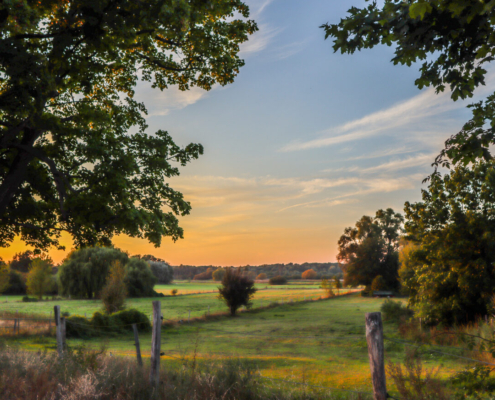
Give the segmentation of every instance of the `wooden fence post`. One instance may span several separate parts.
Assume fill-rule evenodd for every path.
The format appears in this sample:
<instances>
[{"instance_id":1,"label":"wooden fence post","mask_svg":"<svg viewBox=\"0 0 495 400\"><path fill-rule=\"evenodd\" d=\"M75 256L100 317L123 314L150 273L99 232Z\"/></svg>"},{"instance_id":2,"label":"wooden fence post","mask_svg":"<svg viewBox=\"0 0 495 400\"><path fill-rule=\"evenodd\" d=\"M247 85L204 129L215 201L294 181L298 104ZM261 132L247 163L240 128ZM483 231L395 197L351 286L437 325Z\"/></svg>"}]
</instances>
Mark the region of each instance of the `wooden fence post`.
<instances>
[{"instance_id":1,"label":"wooden fence post","mask_svg":"<svg viewBox=\"0 0 495 400\"><path fill-rule=\"evenodd\" d=\"M56 333L57 349L59 357L63 357L63 345L62 334L60 316L60 306L54 306L54 314L56 329Z\"/></svg>"},{"instance_id":2,"label":"wooden fence post","mask_svg":"<svg viewBox=\"0 0 495 400\"><path fill-rule=\"evenodd\" d=\"M14 319L14 328L13 332L14 336L16 333L17 323L17 319L18 318Z\"/></svg>"},{"instance_id":3,"label":"wooden fence post","mask_svg":"<svg viewBox=\"0 0 495 400\"><path fill-rule=\"evenodd\" d=\"M376 400L387 400L386 379L384 361L383 324L382 326L381 312L365 313L366 327L366 336L368 347L368 351L373 388L374 398Z\"/></svg>"},{"instance_id":4,"label":"wooden fence post","mask_svg":"<svg viewBox=\"0 0 495 400\"><path fill-rule=\"evenodd\" d=\"M143 366L143 364L141 355L139 339L137 326L136 324L132 324L133 332L134 330L134 335L136 351L137 361L139 366Z\"/></svg>"},{"instance_id":5,"label":"wooden fence post","mask_svg":"<svg viewBox=\"0 0 495 400\"><path fill-rule=\"evenodd\" d=\"M160 361L161 331L161 301L153 301L153 316L152 339L151 358L150 381L151 385L157 389L158 389L159 385L159 371Z\"/></svg>"}]
</instances>

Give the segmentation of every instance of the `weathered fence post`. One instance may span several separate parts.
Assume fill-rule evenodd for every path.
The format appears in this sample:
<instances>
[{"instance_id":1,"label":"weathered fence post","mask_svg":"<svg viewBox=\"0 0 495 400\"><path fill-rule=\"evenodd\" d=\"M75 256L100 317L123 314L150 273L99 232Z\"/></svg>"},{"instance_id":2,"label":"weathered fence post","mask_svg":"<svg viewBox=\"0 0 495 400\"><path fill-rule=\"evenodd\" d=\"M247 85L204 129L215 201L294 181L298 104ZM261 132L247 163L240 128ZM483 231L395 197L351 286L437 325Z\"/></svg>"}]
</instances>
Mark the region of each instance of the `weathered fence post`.
<instances>
[{"instance_id":1,"label":"weathered fence post","mask_svg":"<svg viewBox=\"0 0 495 400\"><path fill-rule=\"evenodd\" d=\"M14 328L13 332L14 336L16 334L17 322L17 318L15 318L14 321Z\"/></svg>"},{"instance_id":2,"label":"weathered fence post","mask_svg":"<svg viewBox=\"0 0 495 400\"><path fill-rule=\"evenodd\" d=\"M381 312L365 313L366 327L366 337L367 341L370 366L374 397L375 400L387 400L386 379L384 361L383 324L382 326Z\"/></svg>"},{"instance_id":3,"label":"weathered fence post","mask_svg":"<svg viewBox=\"0 0 495 400\"><path fill-rule=\"evenodd\" d=\"M136 351L137 361L139 366L143 366L142 358L141 356L140 345L139 341L137 325L136 324L132 324L133 332L134 330L134 335Z\"/></svg>"},{"instance_id":4,"label":"weathered fence post","mask_svg":"<svg viewBox=\"0 0 495 400\"><path fill-rule=\"evenodd\" d=\"M158 389L159 385L159 368L160 364L161 328L161 301L153 301L153 316L152 339L151 358L150 381L151 385L157 389Z\"/></svg>"},{"instance_id":5,"label":"weathered fence post","mask_svg":"<svg viewBox=\"0 0 495 400\"><path fill-rule=\"evenodd\" d=\"M18 336L20 332L20 323L21 319L17 319L17 332Z\"/></svg>"},{"instance_id":6,"label":"weathered fence post","mask_svg":"<svg viewBox=\"0 0 495 400\"><path fill-rule=\"evenodd\" d=\"M56 332L57 350L60 358L63 356L63 346L62 333L60 317L60 306L54 306L54 315L56 328Z\"/></svg>"}]
</instances>

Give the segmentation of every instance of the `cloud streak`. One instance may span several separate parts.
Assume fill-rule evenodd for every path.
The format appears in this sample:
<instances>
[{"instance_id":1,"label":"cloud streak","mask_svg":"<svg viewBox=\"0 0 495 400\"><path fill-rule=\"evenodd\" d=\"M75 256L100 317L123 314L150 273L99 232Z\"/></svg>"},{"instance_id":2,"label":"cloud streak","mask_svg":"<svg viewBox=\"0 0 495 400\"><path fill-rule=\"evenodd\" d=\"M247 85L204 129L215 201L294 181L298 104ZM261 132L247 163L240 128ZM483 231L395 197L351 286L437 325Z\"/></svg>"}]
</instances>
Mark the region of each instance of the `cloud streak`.
<instances>
[{"instance_id":1,"label":"cloud streak","mask_svg":"<svg viewBox=\"0 0 495 400\"><path fill-rule=\"evenodd\" d=\"M296 142L290 143L282 147L281 151L286 152L312 149L330 146L353 141L378 135L404 128L409 130L419 123L427 118L439 115L458 108L463 107L463 104L454 102L450 99L448 92L437 94L433 89L429 89L408 100L395 105L384 110L378 111L361 118L327 130L320 133L323 137L303 142Z\"/></svg>"}]
</instances>

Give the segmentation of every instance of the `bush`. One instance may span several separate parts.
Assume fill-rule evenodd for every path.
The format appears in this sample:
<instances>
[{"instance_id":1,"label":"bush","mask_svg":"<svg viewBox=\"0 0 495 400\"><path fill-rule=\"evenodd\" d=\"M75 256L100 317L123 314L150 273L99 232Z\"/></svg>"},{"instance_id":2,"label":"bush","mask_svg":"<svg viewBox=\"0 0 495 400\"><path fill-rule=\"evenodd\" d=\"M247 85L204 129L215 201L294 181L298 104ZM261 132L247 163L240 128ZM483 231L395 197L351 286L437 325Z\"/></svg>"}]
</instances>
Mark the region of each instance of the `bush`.
<instances>
[{"instance_id":1,"label":"bush","mask_svg":"<svg viewBox=\"0 0 495 400\"><path fill-rule=\"evenodd\" d=\"M32 261L30 269L27 278L27 284L28 292L37 296L41 300L43 295L47 293L51 289L52 283L52 268L48 260L44 260L40 258L37 258Z\"/></svg>"},{"instance_id":2,"label":"bush","mask_svg":"<svg viewBox=\"0 0 495 400\"><path fill-rule=\"evenodd\" d=\"M257 291L254 286L254 281L246 275L243 272L240 268L228 268L226 271L222 281L222 287L219 288L219 298L224 300L230 310L232 316L234 316L238 308L242 306L250 307L251 303L250 301L256 291Z\"/></svg>"},{"instance_id":3,"label":"bush","mask_svg":"<svg viewBox=\"0 0 495 400\"><path fill-rule=\"evenodd\" d=\"M116 333L133 332L132 324L136 324L139 332L151 332L151 324L147 316L143 313L134 309L130 309L108 315L99 312L95 312L90 320L77 315L66 318L66 333L67 337L76 338L82 338L98 336L103 336L110 333Z\"/></svg>"},{"instance_id":4,"label":"bush","mask_svg":"<svg viewBox=\"0 0 495 400\"><path fill-rule=\"evenodd\" d=\"M127 289L124 281L126 272L124 266L118 261L114 261L111 268L109 277L107 278L107 282L103 288L101 293L101 297L105 311L109 314L124 309L126 297L127 297Z\"/></svg>"},{"instance_id":5,"label":"bush","mask_svg":"<svg viewBox=\"0 0 495 400\"><path fill-rule=\"evenodd\" d=\"M168 264L164 262L158 261L148 261L151 270L153 274L157 279L157 283L162 284L170 284L173 280L173 268Z\"/></svg>"},{"instance_id":6,"label":"bush","mask_svg":"<svg viewBox=\"0 0 495 400\"><path fill-rule=\"evenodd\" d=\"M172 291L171 289L171 294L172 296L176 296L178 292L178 289L173 289Z\"/></svg>"},{"instance_id":7,"label":"bush","mask_svg":"<svg viewBox=\"0 0 495 400\"><path fill-rule=\"evenodd\" d=\"M388 299L384 301L381 307L381 311L385 320L393 321L397 321L397 322L406 320L410 318L414 315L413 311L406 306L402 302L398 302Z\"/></svg>"},{"instance_id":8,"label":"bush","mask_svg":"<svg viewBox=\"0 0 495 400\"><path fill-rule=\"evenodd\" d=\"M153 274L149 265L146 261L136 258L131 258L126 266L126 274L125 281L129 297L153 297L156 293L153 288L157 280Z\"/></svg>"},{"instance_id":9,"label":"bush","mask_svg":"<svg viewBox=\"0 0 495 400\"><path fill-rule=\"evenodd\" d=\"M38 299L34 298L31 298L27 296L25 296L22 298L22 302L38 302Z\"/></svg>"},{"instance_id":10,"label":"bush","mask_svg":"<svg viewBox=\"0 0 495 400\"><path fill-rule=\"evenodd\" d=\"M19 272L10 268L9 275L9 284L7 288L2 294L9 295L23 295L27 294L27 288L25 279L23 275Z\"/></svg>"},{"instance_id":11,"label":"bush","mask_svg":"<svg viewBox=\"0 0 495 400\"><path fill-rule=\"evenodd\" d=\"M275 276L269 279L269 283L272 285L280 285L287 284L287 280L285 277L278 275L279 276Z\"/></svg>"},{"instance_id":12,"label":"bush","mask_svg":"<svg viewBox=\"0 0 495 400\"><path fill-rule=\"evenodd\" d=\"M308 269L301 274L301 278L304 279L316 279L317 277L317 272L312 269Z\"/></svg>"},{"instance_id":13,"label":"bush","mask_svg":"<svg viewBox=\"0 0 495 400\"><path fill-rule=\"evenodd\" d=\"M267 275L265 273L261 273L255 278L258 280L265 280L267 279Z\"/></svg>"}]
</instances>

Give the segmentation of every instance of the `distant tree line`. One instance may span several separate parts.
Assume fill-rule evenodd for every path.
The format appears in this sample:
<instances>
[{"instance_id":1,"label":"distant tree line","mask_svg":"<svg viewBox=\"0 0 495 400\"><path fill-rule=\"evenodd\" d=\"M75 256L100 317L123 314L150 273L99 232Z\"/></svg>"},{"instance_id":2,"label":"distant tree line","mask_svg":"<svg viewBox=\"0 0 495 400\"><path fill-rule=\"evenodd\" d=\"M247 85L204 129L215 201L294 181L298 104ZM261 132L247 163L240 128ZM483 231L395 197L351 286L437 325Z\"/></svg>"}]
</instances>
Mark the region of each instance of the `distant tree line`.
<instances>
[{"instance_id":1,"label":"distant tree line","mask_svg":"<svg viewBox=\"0 0 495 400\"><path fill-rule=\"evenodd\" d=\"M269 279L275 276L282 276L288 279L301 279L301 275L308 270L313 270L317 275L310 274L313 279L330 279L336 276L341 277L343 272L338 263L330 263L305 263L301 264L291 263L285 264L281 263L273 264L266 264L255 266L247 265L242 267L245 272L251 274L252 278L256 278L261 274L265 274L264 279ZM215 271L224 269L230 267L223 267L210 265L206 266L195 266L181 265L172 267L174 272L174 279L183 280L209 280L214 278ZM220 281L223 277L219 276L216 280Z\"/></svg>"}]
</instances>

